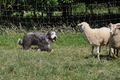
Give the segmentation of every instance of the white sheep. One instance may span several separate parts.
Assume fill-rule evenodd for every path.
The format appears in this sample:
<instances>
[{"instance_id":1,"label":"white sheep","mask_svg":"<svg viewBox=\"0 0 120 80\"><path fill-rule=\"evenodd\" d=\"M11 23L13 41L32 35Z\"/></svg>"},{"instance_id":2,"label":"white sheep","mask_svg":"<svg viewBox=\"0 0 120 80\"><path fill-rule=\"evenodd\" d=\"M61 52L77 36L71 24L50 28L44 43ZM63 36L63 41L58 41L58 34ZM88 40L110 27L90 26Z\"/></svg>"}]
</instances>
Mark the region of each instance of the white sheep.
<instances>
[{"instance_id":1,"label":"white sheep","mask_svg":"<svg viewBox=\"0 0 120 80\"><path fill-rule=\"evenodd\" d=\"M114 58L118 58L118 51L120 48L120 23L113 24L111 23L109 24L110 28L110 35L109 44L110 50L109 50L113 55ZM116 55L115 54L115 50L117 50Z\"/></svg>"},{"instance_id":2,"label":"white sheep","mask_svg":"<svg viewBox=\"0 0 120 80\"><path fill-rule=\"evenodd\" d=\"M101 46L107 46L108 44L109 39L110 35L110 29L106 27L92 29L89 25L88 23L84 22L81 23L77 25L80 26L80 32L84 32L85 35L89 43L92 47L91 51L93 55L94 48L96 45L97 49L98 60L100 60L100 56Z\"/></svg>"}]
</instances>

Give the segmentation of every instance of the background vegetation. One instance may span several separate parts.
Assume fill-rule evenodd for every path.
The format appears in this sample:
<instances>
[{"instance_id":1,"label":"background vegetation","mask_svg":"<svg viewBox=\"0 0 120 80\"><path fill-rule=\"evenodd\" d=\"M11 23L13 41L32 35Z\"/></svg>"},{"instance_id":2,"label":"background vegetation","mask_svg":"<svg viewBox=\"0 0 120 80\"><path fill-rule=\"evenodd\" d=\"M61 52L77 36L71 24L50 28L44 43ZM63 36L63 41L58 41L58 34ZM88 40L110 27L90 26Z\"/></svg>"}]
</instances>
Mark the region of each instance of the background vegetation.
<instances>
[{"instance_id":1,"label":"background vegetation","mask_svg":"<svg viewBox=\"0 0 120 80\"><path fill-rule=\"evenodd\" d=\"M2 3L1 6L2 11L1 14L4 15L6 14L12 16L17 16L30 17L34 16L34 17L38 16L36 17L42 16L46 17L47 16L62 16L64 17L70 15L91 14L93 12L95 14L100 14L115 13L119 13L119 3L116 3L114 0L112 0L108 3L107 4L107 0L103 2L98 0L93 1L89 2L91 1L85 1L69 0L35 0L31 1L27 0L1 0L0 2ZM114 1L113 3L112 1Z\"/></svg>"}]
</instances>

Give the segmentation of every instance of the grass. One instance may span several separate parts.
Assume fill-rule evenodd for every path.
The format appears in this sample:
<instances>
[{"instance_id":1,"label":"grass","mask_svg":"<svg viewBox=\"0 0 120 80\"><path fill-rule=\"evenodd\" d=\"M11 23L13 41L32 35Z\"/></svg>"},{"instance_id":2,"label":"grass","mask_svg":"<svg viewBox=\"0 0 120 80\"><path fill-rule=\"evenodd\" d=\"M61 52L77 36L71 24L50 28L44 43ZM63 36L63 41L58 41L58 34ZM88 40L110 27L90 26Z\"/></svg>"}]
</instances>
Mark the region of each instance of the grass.
<instances>
[{"instance_id":1,"label":"grass","mask_svg":"<svg viewBox=\"0 0 120 80\"><path fill-rule=\"evenodd\" d=\"M98 61L98 59L91 56L90 50L90 46L87 42L85 37L84 37L83 33L76 32L68 33L61 33L57 32L57 34L58 38L56 42L51 44L51 46L54 50L54 51L50 53L43 51L38 51L34 49L25 50L21 50L21 46L20 46L17 44L16 43L18 38L22 38L22 37L24 33L16 32L15 33L14 31L9 34L4 33L0 35L0 80L119 80L120 78L120 59L115 59L107 60L107 57L102 57L101 61ZM102 47L102 51L101 54L103 55L107 55L108 49ZM37 46L32 46L35 47Z\"/></svg>"}]
</instances>

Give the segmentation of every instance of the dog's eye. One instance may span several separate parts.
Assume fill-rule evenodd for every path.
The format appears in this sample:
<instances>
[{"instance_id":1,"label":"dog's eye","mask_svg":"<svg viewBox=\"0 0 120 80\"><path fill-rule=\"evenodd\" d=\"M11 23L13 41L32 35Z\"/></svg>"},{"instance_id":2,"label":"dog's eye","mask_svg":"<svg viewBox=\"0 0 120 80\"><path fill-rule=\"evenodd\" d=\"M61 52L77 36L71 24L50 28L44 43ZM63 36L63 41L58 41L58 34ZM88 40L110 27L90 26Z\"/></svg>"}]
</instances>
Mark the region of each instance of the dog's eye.
<instances>
[{"instance_id":1,"label":"dog's eye","mask_svg":"<svg viewBox=\"0 0 120 80\"><path fill-rule=\"evenodd\" d=\"M56 37L53 38L56 39Z\"/></svg>"}]
</instances>

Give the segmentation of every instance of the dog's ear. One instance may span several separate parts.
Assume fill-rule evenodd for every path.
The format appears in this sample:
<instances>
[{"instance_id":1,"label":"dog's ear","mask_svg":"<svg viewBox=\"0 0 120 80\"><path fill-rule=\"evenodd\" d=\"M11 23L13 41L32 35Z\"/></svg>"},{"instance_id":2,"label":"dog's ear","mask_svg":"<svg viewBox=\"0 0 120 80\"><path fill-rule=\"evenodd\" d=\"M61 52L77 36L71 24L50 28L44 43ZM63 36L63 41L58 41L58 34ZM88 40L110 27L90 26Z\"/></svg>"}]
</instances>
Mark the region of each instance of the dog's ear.
<instances>
[{"instance_id":1,"label":"dog's ear","mask_svg":"<svg viewBox=\"0 0 120 80\"><path fill-rule=\"evenodd\" d=\"M46 37L48 38L48 33L46 33Z\"/></svg>"},{"instance_id":2,"label":"dog's ear","mask_svg":"<svg viewBox=\"0 0 120 80\"><path fill-rule=\"evenodd\" d=\"M47 31L46 36L48 38L51 36L49 31L48 33Z\"/></svg>"}]
</instances>

